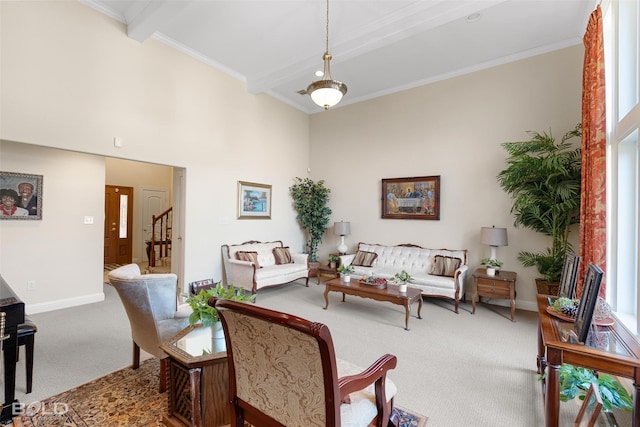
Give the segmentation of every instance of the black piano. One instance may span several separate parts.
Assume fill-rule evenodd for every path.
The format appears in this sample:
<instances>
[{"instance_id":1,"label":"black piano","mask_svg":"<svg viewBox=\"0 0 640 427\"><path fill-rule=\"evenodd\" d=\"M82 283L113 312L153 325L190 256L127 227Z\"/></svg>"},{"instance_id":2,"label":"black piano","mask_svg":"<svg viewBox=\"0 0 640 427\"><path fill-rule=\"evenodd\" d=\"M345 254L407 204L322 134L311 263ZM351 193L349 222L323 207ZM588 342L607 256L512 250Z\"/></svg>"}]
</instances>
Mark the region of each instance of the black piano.
<instances>
[{"instance_id":1,"label":"black piano","mask_svg":"<svg viewBox=\"0 0 640 427\"><path fill-rule=\"evenodd\" d=\"M0 339L4 338L2 341L2 346L4 361L4 402L0 420L1 424L7 424L12 421L13 415L13 408L15 401L16 360L17 352L17 328L19 324L24 323L25 317L24 303L20 300L3 278L0 275L0 312L5 312L5 323L4 334Z\"/></svg>"}]
</instances>

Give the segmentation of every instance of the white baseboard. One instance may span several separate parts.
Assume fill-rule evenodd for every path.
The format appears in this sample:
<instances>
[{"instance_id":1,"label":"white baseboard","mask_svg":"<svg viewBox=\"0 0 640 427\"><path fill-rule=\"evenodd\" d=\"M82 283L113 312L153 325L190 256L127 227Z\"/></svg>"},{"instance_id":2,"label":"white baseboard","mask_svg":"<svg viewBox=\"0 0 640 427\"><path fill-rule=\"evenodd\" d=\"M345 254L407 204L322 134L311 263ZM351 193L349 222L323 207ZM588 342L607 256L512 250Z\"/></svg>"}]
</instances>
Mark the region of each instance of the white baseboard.
<instances>
[{"instance_id":1,"label":"white baseboard","mask_svg":"<svg viewBox=\"0 0 640 427\"><path fill-rule=\"evenodd\" d=\"M105 296L104 292L100 292L94 294L48 302L44 303L28 304L25 305L25 312L28 314L33 314L47 312L55 310L73 307L91 303L100 302L105 300Z\"/></svg>"}]
</instances>

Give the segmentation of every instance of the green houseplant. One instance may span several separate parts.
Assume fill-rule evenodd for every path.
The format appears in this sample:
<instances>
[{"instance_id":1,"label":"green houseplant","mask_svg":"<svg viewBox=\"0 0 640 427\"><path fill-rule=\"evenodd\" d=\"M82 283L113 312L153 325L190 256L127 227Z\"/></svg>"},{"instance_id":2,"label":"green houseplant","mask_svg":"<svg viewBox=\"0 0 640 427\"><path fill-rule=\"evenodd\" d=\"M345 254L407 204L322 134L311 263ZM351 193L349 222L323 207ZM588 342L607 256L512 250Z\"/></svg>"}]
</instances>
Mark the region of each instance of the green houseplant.
<instances>
[{"instance_id":1,"label":"green houseplant","mask_svg":"<svg viewBox=\"0 0 640 427\"><path fill-rule=\"evenodd\" d=\"M246 295L243 288L235 288L231 283L227 289L219 281L214 288L207 289L203 289L196 295L188 297L186 301L191 307L193 311L189 317L189 324L194 324L200 322L206 327L215 325L219 320L218 314L214 307L210 306L208 302L211 297L215 297L247 302L248 301L254 301L256 295Z\"/></svg>"},{"instance_id":2,"label":"green houseplant","mask_svg":"<svg viewBox=\"0 0 640 427\"><path fill-rule=\"evenodd\" d=\"M625 388L614 378L609 375L600 373L596 376L595 372L588 369L567 364L563 364L560 369L559 373L560 379L560 398L564 403L577 397L583 401L591 383L597 383L602 400L603 409L608 411L614 408L619 408L628 411L632 411L632 399Z\"/></svg>"},{"instance_id":3,"label":"green houseplant","mask_svg":"<svg viewBox=\"0 0 640 427\"><path fill-rule=\"evenodd\" d=\"M335 268L337 264L338 264L340 260L339 256L334 254L330 254L328 257L329 266L332 268Z\"/></svg>"},{"instance_id":4,"label":"green houseplant","mask_svg":"<svg viewBox=\"0 0 640 427\"><path fill-rule=\"evenodd\" d=\"M323 180L316 182L308 178L303 179L296 177L296 183L289 189L294 203L294 207L298 213L297 219L306 231L307 235L306 247L305 252L309 254L309 262L317 262L317 254L318 246L326 229L327 229L332 211L327 205L329 198L330 190L325 187Z\"/></svg>"},{"instance_id":5,"label":"green houseplant","mask_svg":"<svg viewBox=\"0 0 640 427\"><path fill-rule=\"evenodd\" d=\"M529 132L531 139L527 141L509 142L501 144L509 155L506 168L496 176L500 185L512 198L513 202L511 212L515 217L515 226L525 227L551 237L551 247L545 251L537 253L522 250L517 257L524 267L536 267L546 280L550 283L559 281L563 265L564 256L571 247L568 240L571 226L579 222L581 179L581 150L572 146L570 139L581 136L581 124L568 132L558 141L549 133Z\"/></svg>"},{"instance_id":6,"label":"green houseplant","mask_svg":"<svg viewBox=\"0 0 640 427\"><path fill-rule=\"evenodd\" d=\"M481 264L491 268L498 268L502 267L503 263L503 262L494 258L485 258L481 260Z\"/></svg>"},{"instance_id":7,"label":"green houseplant","mask_svg":"<svg viewBox=\"0 0 640 427\"><path fill-rule=\"evenodd\" d=\"M354 272L354 268L353 267L349 265L349 266L343 264L338 267L337 270L340 274L349 275Z\"/></svg>"}]
</instances>

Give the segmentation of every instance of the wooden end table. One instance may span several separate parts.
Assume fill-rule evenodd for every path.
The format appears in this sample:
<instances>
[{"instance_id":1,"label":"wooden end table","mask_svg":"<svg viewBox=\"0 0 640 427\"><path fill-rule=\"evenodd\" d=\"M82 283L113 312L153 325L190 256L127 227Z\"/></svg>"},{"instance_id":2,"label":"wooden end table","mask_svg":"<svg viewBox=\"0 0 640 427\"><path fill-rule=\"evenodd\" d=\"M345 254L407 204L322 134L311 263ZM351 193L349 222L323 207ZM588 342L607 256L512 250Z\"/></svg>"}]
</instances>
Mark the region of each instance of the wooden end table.
<instances>
[{"instance_id":1,"label":"wooden end table","mask_svg":"<svg viewBox=\"0 0 640 427\"><path fill-rule=\"evenodd\" d=\"M400 293L397 285L388 284L385 289L381 289L368 285L360 284L359 280L352 278L349 282L345 282L340 278L336 278L325 283L325 291L324 293L325 305L324 309L327 309L329 304L328 297L329 292L342 292L342 302L345 302L345 294L354 295L363 298L368 298L380 301L390 302L394 304L404 306L405 310L405 330L409 330L408 325L410 314L410 308L411 304L417 301L419 304L416 318L421 319L421 310L423 304L421 290L414 288L408 287L406 293Z\"/></svg>"},{"instance_id":2,"label":"wooden end table","mask_svg":"<svg viewBox=\"0 0 640 427\"><path fill-rule=\"evenodd\" d=\"M472 300L472 314L475 314L476 304L479 297L486 297L496 299L510 299L510 315L511 321L514 321L515 311L516 305L515 301L516 297L515 284L517 275L515 272L500 270L493 276L487 275L485 268L479 268L473 273L474 285L474 292Z\"/></svg>"},{"instance_id":3,"label":"wooden end table","mask_svg":"<svg viewBox=\"0 0 640 427\"><path fill-rule=\"evenodd\" d=\"M231 421L232 410L228 399L228 364L224 337L220 338L212 337L211 327L203 327L200 323L186 328L161 345L161 349L169 355L169 377L168 398L169 403L168 412L162 416L164 425L171 427L215 427L228 425ZM203 355L203 349L210 353Z\"/></svg>"}]
</instances>

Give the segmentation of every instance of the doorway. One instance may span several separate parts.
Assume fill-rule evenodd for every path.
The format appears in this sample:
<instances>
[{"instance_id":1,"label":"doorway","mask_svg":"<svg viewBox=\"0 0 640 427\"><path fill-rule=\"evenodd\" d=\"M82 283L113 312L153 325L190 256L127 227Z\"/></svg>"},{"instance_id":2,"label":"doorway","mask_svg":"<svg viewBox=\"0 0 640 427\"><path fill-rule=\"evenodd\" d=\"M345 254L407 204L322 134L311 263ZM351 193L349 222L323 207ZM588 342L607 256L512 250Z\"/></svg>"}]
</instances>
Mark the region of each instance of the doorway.
<instances>
[{"instance_id":1,"label":"doorway","mask_svg":"<svg viewBox=\"0 0 640 427\"><path fill-rule=\"evenodd\" d=\"M128 187L105 185L105 210L104 233L104 265L111 264L128 264L132 262L132 234L133 212L133 187Z\"/></svg>"}]
</instances>

